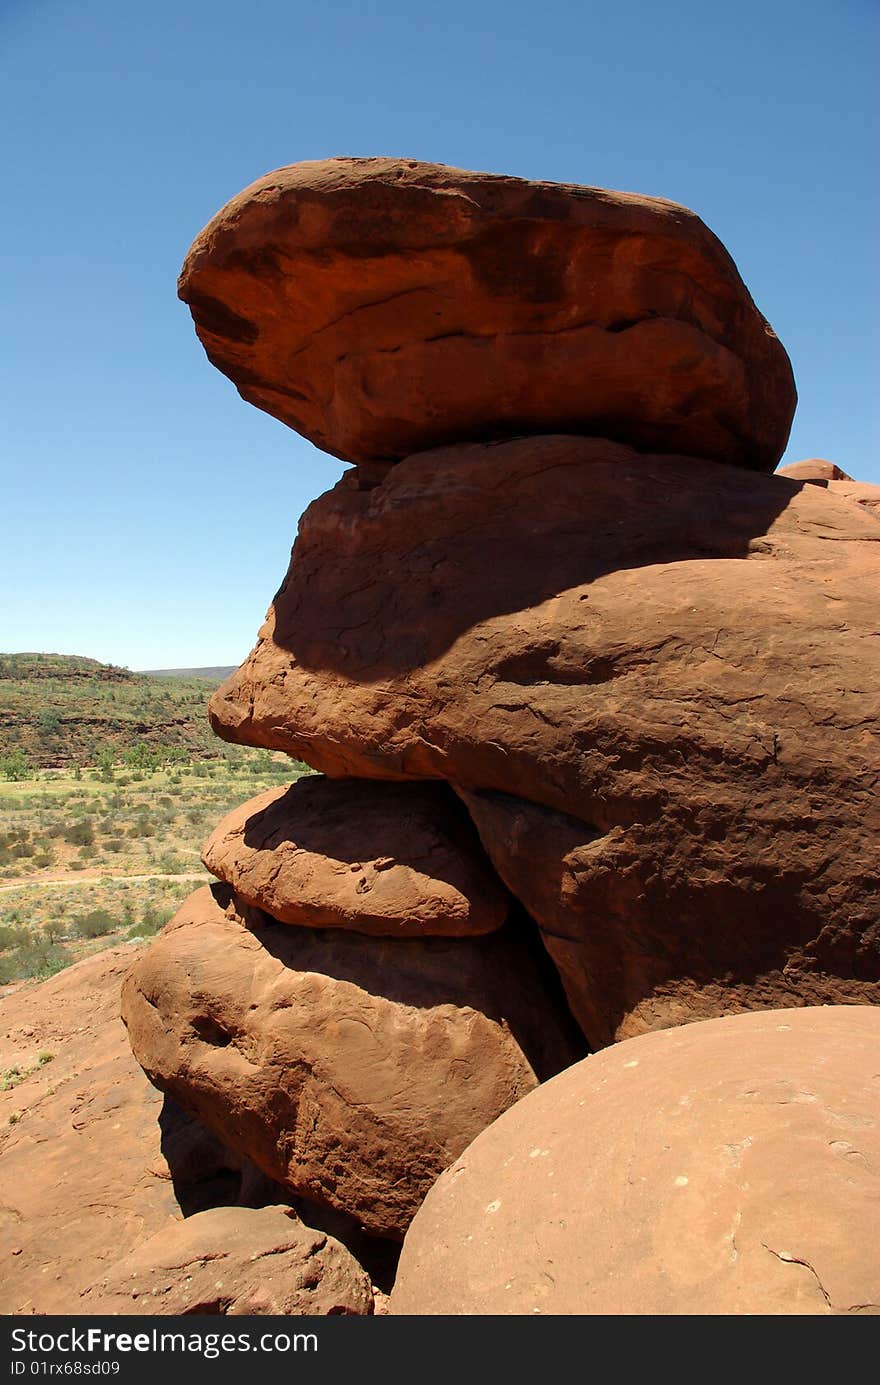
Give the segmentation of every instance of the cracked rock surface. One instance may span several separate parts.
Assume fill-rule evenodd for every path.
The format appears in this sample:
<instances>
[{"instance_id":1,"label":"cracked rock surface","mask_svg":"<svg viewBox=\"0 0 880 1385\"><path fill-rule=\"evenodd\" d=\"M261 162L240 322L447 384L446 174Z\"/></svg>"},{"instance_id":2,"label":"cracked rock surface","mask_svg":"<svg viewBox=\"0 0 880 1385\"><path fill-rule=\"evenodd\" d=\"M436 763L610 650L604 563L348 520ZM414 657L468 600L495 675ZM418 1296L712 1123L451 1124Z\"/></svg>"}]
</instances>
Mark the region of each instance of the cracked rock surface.
<instances>
[{"instance_id":1,"label":"cracked rock surface","mask_svg":"<svg viewBox=\"0 0 880 1385\"><path fill-rule=\"evenodd\" d=\"M243 398L294 428L329 453L353 462L387 462L449 442L558 431L603 435L661 452L685 452L769 472L785 447L797 395L787 354L750 297L727 250L695 214L671 201L602 189L522 180L395 158L338 158L292 165L269 173L229 201L196 239L183 266L179 287L210 361L233 380Z\"/></svg>"},{"instance_id":2,"label":"cracked rock surface","mask_svg":"<svg viewBox=\"0 0 880 1385\"><path fill-rule=\"evenodd\" d=\"M390 1310L395 1314L852 1315L880 1313L880 1259L877 1254L880 1190L880 1008L841 1006L745 1014L669 1029L619 1043L579 1063L532 1093L474 1141L429 1193L405 1240Z\"/></svg>"}]
</instances>

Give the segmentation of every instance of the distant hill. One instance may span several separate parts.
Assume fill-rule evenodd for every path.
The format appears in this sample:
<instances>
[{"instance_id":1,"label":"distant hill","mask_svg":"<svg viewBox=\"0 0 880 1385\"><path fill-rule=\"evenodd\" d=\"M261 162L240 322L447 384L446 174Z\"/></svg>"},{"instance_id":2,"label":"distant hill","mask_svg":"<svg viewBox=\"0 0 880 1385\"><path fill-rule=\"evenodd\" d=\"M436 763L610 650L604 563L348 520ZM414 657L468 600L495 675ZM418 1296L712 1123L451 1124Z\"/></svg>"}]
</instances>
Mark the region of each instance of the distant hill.
<instances>
[{"instance_id":1,"label":"distant hill","mask_svg":"<svg viewBox=\"0 0 880 1385\"><path fill-rule=\"evenodd\" d=\"M206 705L211 693L231 670L225 668L162 671L150 674L134 672L85 657L42 653L0 653L0 757L21 750L37 768L54 768L95 764L102 749L119 755L140 745L153 750L173 748L197 759L217 758L224 751L207 724Z\"/></svg>"},{"instance_id":2,"label":"distant hill","mask_svg":"<svg viewBox=\"0 0 880 1385\"><path fill-rule=\"evenodd\" d=\"M220 684L235 671L236 665L230 666L216 666L196 668L177 668L140 671L143 676L154 677L188 679L205 679Z\"/></svg>"}]
</instances>

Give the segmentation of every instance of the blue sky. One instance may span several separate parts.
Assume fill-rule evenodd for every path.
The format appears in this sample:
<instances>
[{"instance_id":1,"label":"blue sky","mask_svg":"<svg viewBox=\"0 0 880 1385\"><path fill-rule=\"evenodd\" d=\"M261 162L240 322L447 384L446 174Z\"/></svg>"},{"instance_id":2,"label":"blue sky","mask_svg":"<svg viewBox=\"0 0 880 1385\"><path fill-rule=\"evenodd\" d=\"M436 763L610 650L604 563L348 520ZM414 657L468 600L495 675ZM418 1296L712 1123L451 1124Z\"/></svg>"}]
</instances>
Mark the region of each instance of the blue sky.
<instances>
[{"instance_id":1,"label":"blue sky","mask_svg":"<svg viewBox=\"0 0 880 1385\"><path fill-rule=\"evenodd\" d=\"M787 457L829 456L860 479L880 482L877 442L878 113L871 80L877 69L880 9L874 0L656 0L472 0L302 3L294 0L0 0L0 124L4 172L2 388L3 541L0 559L0 649L82 653L135 668L236 662L245 655L283 573L299 514L341 474L341 465L239 399L232 385L206 362L174 284L191 239L221 204L254 178L285 163L340 154L397 154L490 171L598 185L668 197L694 208L723 240L791 356L801 397Z\"/></svg>"}]
</instances>

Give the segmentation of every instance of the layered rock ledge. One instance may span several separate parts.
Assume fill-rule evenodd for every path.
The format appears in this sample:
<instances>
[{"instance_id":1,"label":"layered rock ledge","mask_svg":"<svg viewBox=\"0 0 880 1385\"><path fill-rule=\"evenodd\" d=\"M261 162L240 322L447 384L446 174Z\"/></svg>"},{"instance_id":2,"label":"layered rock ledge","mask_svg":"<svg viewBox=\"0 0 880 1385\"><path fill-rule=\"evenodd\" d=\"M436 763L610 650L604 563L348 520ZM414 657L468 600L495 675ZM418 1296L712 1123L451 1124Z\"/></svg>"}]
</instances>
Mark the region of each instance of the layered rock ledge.
<instances>
[{"instance_id":1,"label":"layered rock ledge","mask_svg":"<svg viewBox=\"0 0 880 1385\"><path fill-rule=\"evenodd\" d=\"M470 819L449 788L442 784L402 785L307 776L286 788L272 789L235 809L220 823L206 844L201 857L210 872L233 887L238 898L283 922L310 927L348 928L361 933L395 937L480 935L502 926L509 911L509 898L484 853Z\"/></svg>"}]
</instances>

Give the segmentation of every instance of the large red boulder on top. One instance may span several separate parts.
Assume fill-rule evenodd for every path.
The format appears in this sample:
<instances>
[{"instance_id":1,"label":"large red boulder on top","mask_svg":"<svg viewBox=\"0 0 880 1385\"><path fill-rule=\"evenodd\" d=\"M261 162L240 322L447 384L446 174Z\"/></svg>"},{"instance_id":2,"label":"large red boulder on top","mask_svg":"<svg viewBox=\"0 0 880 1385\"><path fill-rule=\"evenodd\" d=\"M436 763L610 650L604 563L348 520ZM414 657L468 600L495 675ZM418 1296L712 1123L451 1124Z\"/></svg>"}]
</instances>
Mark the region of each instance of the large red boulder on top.
<instances>
[{"instance_id":1,"label":"large red boulder on top","mask_svg":"<svg viewBox=\"0 0 880 1385\"><path fill-rule=\"evenodd\" d=\"M373 1233L400 1238L433 1181L480 1130L539 1083L583 1055L545 957L511 925L482 938L368 938L345 930L290 927L237 903L228 887L217 885L193 895L134 967L123 989L123 1013L134 1053L152 1081L213 1130L227 1148L246 1156L290 1192L351 1214Z\"/></svg>"},{"instance_id":2,"label":"large red boulder on top","mask_svg":"<svg viewBox=\"0 0 880 1385\"><path fill-rule=\"evenodd\" d=\"M870 1007L820 1008L736 1016L647 1035L604 1049L538 1089L479 1136L429 1192L406 1237L391 1303L392 1313L404 1315L618 1314L622 1315L867 1314L880 1312L880 1259L876 1250L880 1217L880 1009Z\"/></svg>"},{"instance_id":3,"label":"large red boulder on top","mask_svg":"<svg viewBox=\"0 0 880 1385\"><path fill-rule=\"evenodd\" d=\"M217 827L203 849L203 861L211 872L231 885L240 899L284 922L312 927L333 927L386 936L460 936L487 933L504 924L510 901L488 861L468 815L449 788L441 784L401 785L306 776L288 787L269 790L232 811Z\"/></svg>"},{"instance_id":4,"label":"large red boulder on top","mask_svg":"<svg viewBox=\"0 0 880 1385\"><path fill-rule=\"evenodd\" d=\"M226 739L285 750L333 776L446 779L467 791L486 848L505 882L539 921L563 973L572 1005L593 1046L642 1028L750 1006L880 998L878 907L880 644L876 639L880 525L866 509L821 488L689 458L647 456L602 440L550 437L438 450L403 461L372 489L348 477L306 511L287 576L251 657L211 700L212 724Z\"/></svg>"},{"instance_id":5,"label":"large red boulder on top","mask_svg":"<svg viewBox=\"0 0 880 1385\"><path fill-rule=\"evenodd\" d=\"M786 353L752 301L727 251L694 213L667 200L573 185L533 182L406 160L342 158L295 164L264 176L226 204L196 239L183 266L179 287L211 362L231 378L245 399L290 425L324 450L351 462L390 461L443 443L558 431L599 434L662 452L683 452L771 471L784 450L797 397Z\"/></svg>"}]
</instances>

